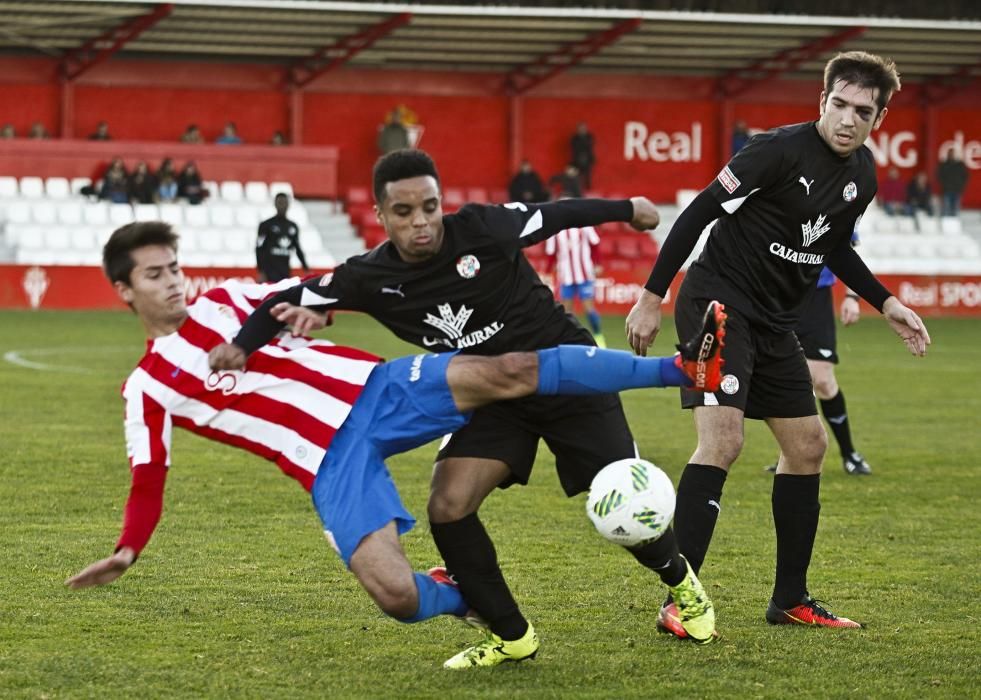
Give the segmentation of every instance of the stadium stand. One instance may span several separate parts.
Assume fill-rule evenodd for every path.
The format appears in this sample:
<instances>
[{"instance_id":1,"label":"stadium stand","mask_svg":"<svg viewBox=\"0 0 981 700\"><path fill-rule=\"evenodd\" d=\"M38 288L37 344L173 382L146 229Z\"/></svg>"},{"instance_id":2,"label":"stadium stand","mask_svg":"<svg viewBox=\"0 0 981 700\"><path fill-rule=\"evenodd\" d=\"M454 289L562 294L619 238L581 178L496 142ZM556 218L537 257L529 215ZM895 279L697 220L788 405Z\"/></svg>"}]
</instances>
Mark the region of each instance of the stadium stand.
<instances>
[{"instance_id":1,"label":"stadium stand","mask_svg":"<svg viewBox=\"0 0 981 700\"><path fill-rule=\"evenodd\" d=\"M28 177L0 177L0 262L36 265L100 265L102 246L112 230L133 221L165 220L178 227L182 235L182 254L188 266L205 266L255 268L255 232L260 221L275 214L272 198L278 192L293 193L289 183L223 181L213 190L217 195L201 205L191 205L184 201L159 204L111 204L104 201L92 201L75 193L92 181L81 177L74 182L62 177ZM301 227L301 243L311 267L318 269L334 267L336 260L319 227L324 226L336 240L354 238L346 215L336 213L332 202L318 209L318 221L313 221L303 201L293 200L288 215Z\"/></svg>"}]
</instances>

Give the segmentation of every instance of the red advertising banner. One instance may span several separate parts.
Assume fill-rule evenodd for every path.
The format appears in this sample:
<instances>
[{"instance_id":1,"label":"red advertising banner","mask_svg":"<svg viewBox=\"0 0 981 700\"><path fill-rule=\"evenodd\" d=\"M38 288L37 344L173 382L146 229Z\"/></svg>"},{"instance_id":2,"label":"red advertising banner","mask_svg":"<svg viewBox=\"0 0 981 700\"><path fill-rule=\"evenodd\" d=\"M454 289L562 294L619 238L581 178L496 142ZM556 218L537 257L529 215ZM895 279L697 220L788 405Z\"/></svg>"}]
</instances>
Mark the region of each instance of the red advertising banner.
<instances>
[{"instance_id":1,"label":"red advertising banner","mask_svg":"<svg viewBox=\"0 0 981 700\"><path fill-rule=\"evenodd\" d=\"M103 275L101 269L97 267L0 265L0 309L122 309L126 308ZM925 316L981 316L981 275L911 275L891 274L878 277L902 302ZM596 283L596 306L603 313L627 314L639 296L650 272L650 264L611 259ZM252 270L243 268L185 268L185 288L189 300L228 279L254 281ZM682 279L679 275L671 286L665 306L667 313L672 311L672 300ZM835 291L839 297L844 294L843 286L838 284ZM539 270L546 282L551 283L551 277Z\"/></svg>"}]
</instances>

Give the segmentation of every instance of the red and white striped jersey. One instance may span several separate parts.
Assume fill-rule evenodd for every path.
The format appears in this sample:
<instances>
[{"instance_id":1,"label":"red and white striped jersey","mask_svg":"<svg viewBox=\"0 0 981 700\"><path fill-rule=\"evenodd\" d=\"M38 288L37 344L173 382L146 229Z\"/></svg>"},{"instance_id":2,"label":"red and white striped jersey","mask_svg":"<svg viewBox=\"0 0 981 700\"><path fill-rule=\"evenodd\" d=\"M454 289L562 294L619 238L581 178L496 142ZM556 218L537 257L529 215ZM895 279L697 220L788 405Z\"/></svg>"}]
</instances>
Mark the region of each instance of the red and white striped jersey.
<instances>
[{"instance_id":1,"label":"red and white striped jersey","mask_svg":"<svg viewBox=\"0 0 981 700\"><path fill-rule=\"evenodd\" d=\"M357 349L339 346L327 341L293 336L285 332L250 357L244 371L212 371L207 364L210 348L235 338L244 321L267 297L300 282L297 277L274 284L251 284L230 280L204 294L188 307L188 318L177 332L148 341L147 352L121 389L126 404L125 423L127 450L131 466L150 465L169 466L172 426L181 427L208 438L247 450L272 461L309 490L332 437L348 415L370 374L381 358Z\"/></svg>"},{"instance_id":2,"label":"red and white striped jersey","mask_svg":"<svg viewBox=\"0 0 981 700\"><path fill-rule=\"evenodd\" d=\"M578 284L596 279L591 247L599 244L600 239L594 228L589 226L581 228L572 228L561 231L553 237L546 239L545 244L546 254L555 257L556 284L561 285Z\"/></svg>"}]
</instances>

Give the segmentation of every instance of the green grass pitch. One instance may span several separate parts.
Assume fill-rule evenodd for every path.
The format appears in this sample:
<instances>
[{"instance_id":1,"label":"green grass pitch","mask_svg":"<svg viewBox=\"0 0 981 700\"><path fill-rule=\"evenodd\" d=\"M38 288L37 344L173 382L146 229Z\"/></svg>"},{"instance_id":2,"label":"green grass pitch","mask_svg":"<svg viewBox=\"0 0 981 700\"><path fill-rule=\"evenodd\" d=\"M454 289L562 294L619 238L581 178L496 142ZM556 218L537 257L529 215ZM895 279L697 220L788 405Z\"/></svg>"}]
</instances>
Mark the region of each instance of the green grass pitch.
<instances>
[{"instance_id":1,"label":"green grass pitch","mask_svg":"<svg viewBox=\"0 0 981 700\"><path fill-rule=\"evenodd\" d=\"M0 312L0 354L34 363L38 368L0 362L0 698L384 698L598 698L979 697L979 572L981 430L979 388L981 320L930 320L934 343L926 359L912 359L882 321L871 314L856 327L840 330L840 376L858 445L875 469L869 479L845 476L833 447L825 464L822 518L810 576L811 592L843 614L869 623L862 632L771 627L762 620L773 576L774 543L770 510L770 477L761 467L776 456L775 444L762 424L747 422L746 448L729 477L718 528L702 577L716 604L721 642L702 649L657 635L653 622L664 591L658 580L593 531L583 511L584 497L564 498L544 448L529 486L492 494L481 511L517 598L543 640L537 661L478 672L444 672L441 662L477 639L474 632L446 618L408 627L381 615L324 542L307 495L270 463L176 430L164 517L143 557L122 579L105 588L73 592L63 586L64 578L112 551L129 482L122 432L121 382L144 350L140 326L128 313ZM663 467L675 482L695 445L694 431L673 390L625 393L626 409L643 455ZM434 444L389 462L406 504L423 521L403 539L409 558L421 570L439 562L424 519ZM394 356L414 352L368 319L343 315L328 337ZM623 318L605 318L606 336L621 347ZM671 325L654 350L668 353Z\"/></svg>"}]
</instances>

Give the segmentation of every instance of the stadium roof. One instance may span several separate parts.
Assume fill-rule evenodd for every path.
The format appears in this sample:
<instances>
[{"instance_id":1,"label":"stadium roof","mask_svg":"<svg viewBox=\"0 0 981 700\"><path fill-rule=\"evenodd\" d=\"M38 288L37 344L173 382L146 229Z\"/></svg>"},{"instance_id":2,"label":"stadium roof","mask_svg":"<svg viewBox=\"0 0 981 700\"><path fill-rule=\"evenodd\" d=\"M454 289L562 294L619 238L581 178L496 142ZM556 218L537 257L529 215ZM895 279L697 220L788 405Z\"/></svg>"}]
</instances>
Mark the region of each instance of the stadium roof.
<instances>
[{"instance_id":1,"label":"stadium roof","mask_svg":"<svg viewBox=\"0 0 981 700\"><path fill-rule=\"evenodd\" d=\"M360 68L482 71L507 76L512 90L525 91L550 75L561 71L705 76L723 78L738 85L769 76L811 78L837 50L862 49L894 57L905 80L933 83L981 77L981 21L794 15L744 14L634 9L440 5L404 3L235 0L176 0L170 3L80 0L59 2L0 0L0 52L21 55L50 55L75 66L67 75L78 75L92 61L117 56L243 61L293 65L296 84L304 84L324 71L342 64Z\"/></svg>"}]
</instances>

